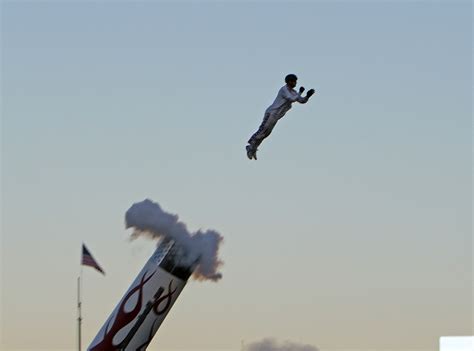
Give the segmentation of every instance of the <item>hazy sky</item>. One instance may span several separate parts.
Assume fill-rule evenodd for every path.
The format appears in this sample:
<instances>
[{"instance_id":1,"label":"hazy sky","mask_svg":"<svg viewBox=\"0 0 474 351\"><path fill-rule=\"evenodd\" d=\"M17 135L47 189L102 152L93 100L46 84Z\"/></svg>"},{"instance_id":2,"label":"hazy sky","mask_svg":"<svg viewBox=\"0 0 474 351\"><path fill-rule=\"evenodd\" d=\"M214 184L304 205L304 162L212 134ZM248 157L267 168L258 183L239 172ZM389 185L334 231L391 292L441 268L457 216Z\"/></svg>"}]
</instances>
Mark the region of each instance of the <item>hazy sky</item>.
<instances>
[{"instance_id":1,"label":"hazy sky","mask_svg":"<svg viewBox=\"0 0 474 351\"><path fill-rule=\"evenodd\" d=\"M222 253L224 278L218 283L189 282L150 346L150 350L239 350L241 341L251 342L268 337L316 346L321 350L436 350L441 335L473 335L472 318L471 150L472 8L470 1L207 2L111 1L2 1L2 205L1 350L74 350L76 343L76 288L82 240L106 271L106 277L84 266L83 307L83 346L88 345L154 249L154 243L143 239L130 243L124 225L124 212L134 203L149 198L160 203L165 211L179 214L191 230L214 228L225 237ZM318 91L309 104L293 108L260 147L258 162L247 160L244 147L248 138L257 128L288 72L298 74L300 84Z\"/></svg>"}]
</instances>

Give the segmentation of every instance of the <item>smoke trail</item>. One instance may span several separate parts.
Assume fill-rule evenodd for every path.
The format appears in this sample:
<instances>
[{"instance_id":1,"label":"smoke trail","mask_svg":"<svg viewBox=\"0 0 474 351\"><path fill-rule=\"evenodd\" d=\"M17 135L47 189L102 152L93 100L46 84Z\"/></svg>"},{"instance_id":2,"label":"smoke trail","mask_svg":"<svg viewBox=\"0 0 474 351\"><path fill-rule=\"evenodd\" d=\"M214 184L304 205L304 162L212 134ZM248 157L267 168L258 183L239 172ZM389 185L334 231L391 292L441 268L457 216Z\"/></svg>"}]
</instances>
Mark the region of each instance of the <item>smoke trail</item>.
<instances>
[{"instance_id":1,"label":"smoke trail","mask_svg":"<svg viewBox=\"0 0 474 351\"><path fill-rule=\"evenodd\" d=\"M277 342L273 339L268 338L261 341L253 343L245 347L244 351L319 351L315 346L298 344L288 341L281 344L277 344Z\"/></svg>"},{"instance_id":2,"label":"smoke trail","mask_svg":"<svg viewBox=\"0 0 474 351\"><path fill-rule=\"evenodd\" d=\"M191 234L185 224L179 220L178 216L173 214L168 213L162 210L159 204L147 199L141 202L133 204L127 212L125 216L126 228L133 228L132 238L145 235L154 238L167 238L173 240L184 249L185 253L182 264L189 266L196 263L198 264L194 272L193 277L198 280L209 280L216 281L222 278L222 274L217 270L223 263L218 256L219 247L224 238L215 230L200 231Z\"/></svg>"}]
</instances>

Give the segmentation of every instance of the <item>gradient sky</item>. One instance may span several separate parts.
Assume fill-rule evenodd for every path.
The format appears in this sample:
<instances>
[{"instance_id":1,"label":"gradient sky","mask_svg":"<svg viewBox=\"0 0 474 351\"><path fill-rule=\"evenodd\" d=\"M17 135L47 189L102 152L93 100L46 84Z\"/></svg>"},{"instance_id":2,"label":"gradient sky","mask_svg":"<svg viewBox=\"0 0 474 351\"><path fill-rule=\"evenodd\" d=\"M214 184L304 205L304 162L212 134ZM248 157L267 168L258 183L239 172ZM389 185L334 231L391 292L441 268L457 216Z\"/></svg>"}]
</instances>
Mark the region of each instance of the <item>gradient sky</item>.
<instances>
[{"instance_id":1,"label":"gradient sky","mask_svg":"<svg viewBox=\"0 0 474 351\"><path fill-rule=\"evenodd\" d=\"M191 230L214 228L224 235L222 281L218 283L189 282L149 348L157 350L238 350L242 339L249 342L269 337L314 345L323 350L437 350L440 335L472 335L472 284L471 184L472 4L468 1L208 2L110 1L2 1L2 145L1 350L74 350L76 343L76 288L82 240L106 271L106 277L84 266L83 303L83 346L88 345L154 249L154 243L143 239L130 243L124 225L124 212L134 203L150 197L167 211L178 214ZM318 90L308 105L294 107L261 146L257 162L246 159L244 144L260 123L265 109L273 100L287 73L297 73L301 85Z\"/></svg>"}]
</instances>

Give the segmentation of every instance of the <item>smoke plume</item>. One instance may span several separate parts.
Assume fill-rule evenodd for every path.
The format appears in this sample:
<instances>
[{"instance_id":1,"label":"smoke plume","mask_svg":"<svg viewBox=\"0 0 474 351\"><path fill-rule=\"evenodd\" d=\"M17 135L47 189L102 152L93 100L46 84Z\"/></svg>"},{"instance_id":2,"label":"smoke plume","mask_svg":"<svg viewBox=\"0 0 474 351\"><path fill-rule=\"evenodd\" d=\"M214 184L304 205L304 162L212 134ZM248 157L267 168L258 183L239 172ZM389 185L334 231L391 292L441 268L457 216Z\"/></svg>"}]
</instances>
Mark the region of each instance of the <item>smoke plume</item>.
<instances>
[{"instance_id":1,"label":"smoke plume","mask_svg":"<svg viewBox=\"0 0 474 351\"><path fill-rule=\"evenodd\" d=\"M185 252L182 264L188 266L197 264L192 277L198 280L209 280L216 281L222 278L222 274L217 269L224 263L218 258L219 247L224 238L215 230L199 231L192 233L187 229L186 224L180 221L177 215L171 214L162 210L159 204L147 199L141 202L133 204L126 213L125 220L127 228L133 228L132 239L141 236L146 236L157 239L170 239L176 242Z\"/></svg>"},{"instance_id":2,"label":"smoke plume","mask_svg":"<svg viewBox=\"0 0 474 351\"><path fill-rule=\"evenodd\" d=\"M261 341L252 343L252 344L246 346L243 351L319 351L315 346L299 344L294 343L289 341L279 344L273 339L268 338Z\"/></svg>"}]
</instances>

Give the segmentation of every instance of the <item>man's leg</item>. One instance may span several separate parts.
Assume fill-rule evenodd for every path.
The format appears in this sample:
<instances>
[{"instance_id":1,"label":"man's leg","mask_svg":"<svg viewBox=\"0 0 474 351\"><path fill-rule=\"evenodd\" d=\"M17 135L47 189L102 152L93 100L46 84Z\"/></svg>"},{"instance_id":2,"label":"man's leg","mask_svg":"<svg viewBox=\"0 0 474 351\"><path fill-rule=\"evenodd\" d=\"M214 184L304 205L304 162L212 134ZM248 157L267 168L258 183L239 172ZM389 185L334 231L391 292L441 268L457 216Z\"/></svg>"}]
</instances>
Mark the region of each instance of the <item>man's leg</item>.
<instances>
[{"instance_id":1,"label":"man's leg","mask_svg":"<svg viewBox=\"0 0 474 351\"><path fill-rule=\"evenodd\" d=\"M264 119L261 124L258 130L252 136L248 141L249 145L247 148L249 158L253 158L251 156L256 159L256 153L258 146L262 143L264 139L270 135L279 118L270 114L265 114Z\"/></svg>"}]
</instances>

